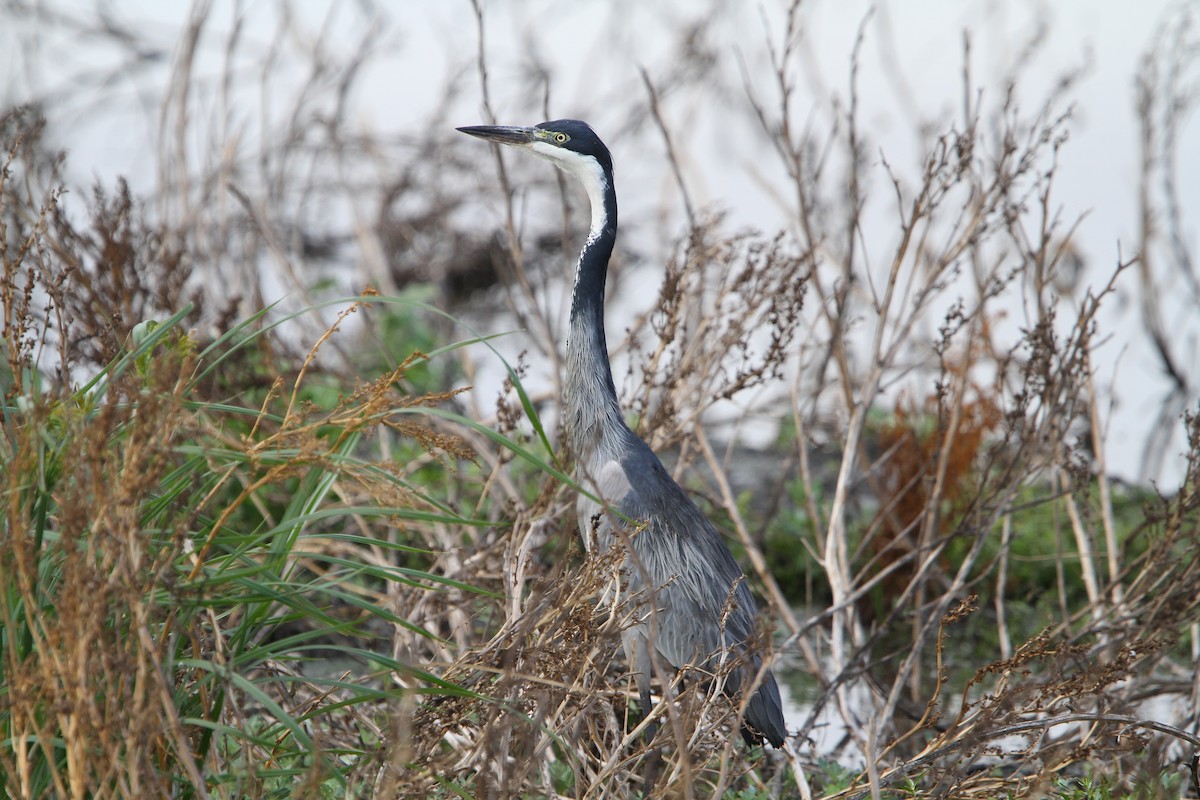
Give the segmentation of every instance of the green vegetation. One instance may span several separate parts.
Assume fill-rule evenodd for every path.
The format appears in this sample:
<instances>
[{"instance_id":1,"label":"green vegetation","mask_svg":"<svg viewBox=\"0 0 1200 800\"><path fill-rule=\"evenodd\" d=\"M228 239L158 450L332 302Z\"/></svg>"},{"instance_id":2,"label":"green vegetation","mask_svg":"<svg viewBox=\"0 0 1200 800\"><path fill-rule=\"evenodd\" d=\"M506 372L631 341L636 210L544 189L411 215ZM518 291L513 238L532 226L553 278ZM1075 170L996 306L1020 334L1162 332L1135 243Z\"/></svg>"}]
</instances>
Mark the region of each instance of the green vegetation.
<instances>
[{"instance_id":1,"label":"green vegetation","mask_svg":"<svg viewBox=\"0 0 1200 800\"><path fill-rule=\"evenodd\" d=\"M813 113L794 104L805 61L800 3L764 41L771 80L744 87L747 161L789 218L781 232L738 231L690 205L665 258L618 252L612 295L642 262L666 262L656 296L611 344L628 417L725 533L763 605L764 647L791 696L789 752L742 747L738 707L717 690L724 675L654 674L665 701L644 709L632 698L620 636L648 608L618 599L623 554L581 552L571 457L556 444L562 316L548 298L581 209L566 195L551 220L536 203L552 186L531 184L528 198L454 150L444 118L396 142L345 129L360 67L377 54L366 46L345 64L321 50L307 82L289 99L265 65L261 92L295 106L217 142L205 157L163 144L158 197L138 198L120 180L75 199L35 108L0 115L0 424L0 795L24 798L464 798L637 795L698 798L1021 798L1157 800L1196 792L1195 621L1200 610L1200 416L1162 412L1183 434L1183 476L1176 486L1147 490L1114 482L1104 449L1107 399L1093 364L1115 296L1139 279L1127 254L1093 287L1055 282L1073 233L1050 198L1070 128L1061 85L1030 113L1011 91L975 85L965 52L961 113L918 132L922 150L909 168L878 158L853 101ZM208 96L187 62L137 47L138 61L174 64L160 124L186 141L206 119L249 120L236 92ZM710 63L701 29L689 30L677 80L702 88ZM769 417L783 429L768 452L751 454L723 434ZM1182 112L1158 94L1151 50L1142 89L1147 130ZM688 182L659 98L651 74L644 78L680 186ZM1147 169L1176 163L1176 137L1147 136ZM897 215L877 238L860 215L884 207ZM506 362L494 340L511 330L519 355ZM469 386L485 373L508 378L498 392ZM488 98L486 47L476 69ZM224 85L241 80L231 54ZM461 320L502 319L477 331ZM1149 328L1155 347L1176 346ZM230 31L228 53L247 45Z\"/></svg>"},{"instance_id":2,"label":"green vegetation","mask_svg":"<svg viewBox=\"0 0 1200 800\"><path fill-rule=\"evenodd\" d=\"M466 455L458 444L422 426L421 411L444 398L403 396L395 390L405 367L323 407L299 377L291 386L272 385L258 407L196 398L208 371L251 341L249 321L204 348L180 328L187 308L136 336L131 347L79 388L53 387L27 367L4 403L6 477L0 606L2 781L29 796L68 795L82 787L90 793L189 795L203 786L259 797L292 797L298 780L343 793L352 783L349 773L379 746L379 730L334 731L350 711L384 709L396 699L392 675L409 676L420 694L470 694L386 653L379 625L398 626L435 641L439 637L383 602L389 586L400 584L428 592L486 590L431 572L432 554L403 537L379 535L412 523L471 526L489 523L459 514L385 462L366 455L361 443L386 425L444 459ZM332 656L351 667L344 676L306 674L307 661ZM15 335L7 344L17 354L29 339ZM113 775L94 771L103 762L120 765ZM377 558L360 557L367 546Z\"/></svg>"}]
</instances>

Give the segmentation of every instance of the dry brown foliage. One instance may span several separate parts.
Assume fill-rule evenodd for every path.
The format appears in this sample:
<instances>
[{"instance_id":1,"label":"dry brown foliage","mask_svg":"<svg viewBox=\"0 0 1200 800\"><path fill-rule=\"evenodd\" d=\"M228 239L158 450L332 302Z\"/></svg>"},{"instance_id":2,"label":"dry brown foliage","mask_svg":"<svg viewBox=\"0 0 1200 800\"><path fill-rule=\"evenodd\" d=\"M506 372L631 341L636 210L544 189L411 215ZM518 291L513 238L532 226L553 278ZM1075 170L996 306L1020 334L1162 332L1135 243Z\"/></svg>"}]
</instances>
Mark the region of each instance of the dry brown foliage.
<instances>
[{"instance_id":1,"label":"dry brown foliage","mask_svg":"<svg viewBox=\"0 0 1200 800\"><path fill-rule=\"evenodd\" d=\"M1058 780L1101 775L1117 792L1193 765L1200 743L1195 619L1200 604L1200 419L1186 415L1187 472L1180 485L1148 497L1136 522L1118 518L1121 491L1109 478L1107 411L1097 363L1108 354L1105 310L1134 281L1142 293L1146 332L1175 384L1163 405L1163 428L1196 400L1183 349L1157 300L1166 263L1195 290L1176 180L1189 48L1150 51L1139 88L1145 157L1142 236L1100 279L1070 274L1075 257L1073 214L1054 200L1059 155L1071 132L1068 74L1035 102L1015 87L979 87L964 37L961 106L950 120L919 120L919 163L893 164L879 152L860 116L856 85L865 41L877 33L866 19L849 66L849 96L818 110L799 106L805 61L803 3L790 3L783 27L756 46L770 54L771 82L749 82L757 173L789 217L783 232L731 230L720 213L695 208L669 92L701 86L714 75L702 24L681 34L678 73L642 76L647 95L627 102L621 135L661 138L687 219L674 236L652 303L612 344L638 429L737 544L775 630L767 651L780 674L798 676L788 753L745 752L735 736L737 710L702 682L663 677L658 755L641 737L647 720L631 707L619 631L639 609L609 593L618 555L583 556L575 546L574 489L554 448L557 386L526 386L523 364L560 364L562 313L542 284L569 270L581 220L576 193L559 183L561 217L526 214L511 172L483 170L444 142L452 125L440 116L400 143L360 133L345 112L367 62L385 48L369 25L351 59L319 50L288 114L259 131L252 147L230 149L232 102L203 131L212 159L200 164L190 143L196 97L187 91L204 19L193 19L170 66L157 153L162 195L142 203L121 186L92 192L86 225L58 212L58 156L38 150L32 111L5 116L4 142L12 147L1 212L6 410L29 391L32 369L66 393L73 368L93 369L125 350L137 323L196 302L187 322L205 342L264 306L266 272L311 302L314 285L353 264L357 281L390 290L421 279L440 282L446 302L498 275L499 294L529 341L493 410L458 393L478 363L465 353L453 384L409 392L409 350L382 367L356 360L366 350L347 319L315 316L306 332L257 339L191 387L201 399L253 396L262 403L250 435L214 414L190 415L191 344L128 373L86 419L64 403L39 409L28 424L67 426L78 458L64 459L53 522L63 578L52 612L31 628L38 657L22 660L7 648L2 708L16 720L0 768L20 788L29 742L62 736L74 765L53 775L60 796L166 794L183 784L226 796L277 788L260 774L281 751L261 741L243 752L243 784L208 785L196 755L204 732L183 722L175 697L197 697L193 716L229 694L219 722L246 725L270 718L264 696L307 725L317 753L344 756L347 794L383 797L627 796L657 770L660 796L1045 797ZM262 696L165 664L162 630L190 641L196 654L221 662L226 634L255 604L182 618L172 605L203 600L177 588L220 550L220 531L252 517L271 526L310 469L337 475L329 491L354 508L374 505L428 511L428 519L380 519L360 515L314 532L288 563L363 602L319 604L275 631L311 632L323 614L354 622L352 633L322 639L338 685L315 679L301 659L310 650L284 648L240 675L266 687ZM208 456L195 502L156 533L156 550L135 511L177 463L181 444L206 440L238 455ZM36 559L20 536L34 509L7 505L3 570L18 593L5 598L7 620L29 604ZM767 470L736 443L750 419L786 420ZM27 490L20 467L35 460L33 436L11 437L9 497ZM327 791L332 762L315 758L288 788L299 796ZM504 203L503 236L478 233L490 227L468 219L479 194ZM553 70L530 68L518 78L527 96L550 104ZM340 398L323 408L305 399L305 380L336 375ZM343 664L332 654L353 639L396 661ZM611 284L646 279L633 248L617 252ZM478 74L486 116L493 114L481 3ZM282 93L282 62L269 61L258 78L263 94ZM379 457L349 463L338 449L360 435ZM337 584L344 561L390 578ZM520 173L531 195L553 194L551 177ZM776 582L781 560L802 562L803 582ZM410 414L415 408L462 411L468 420Z\"/></svg>"}]
</instances>

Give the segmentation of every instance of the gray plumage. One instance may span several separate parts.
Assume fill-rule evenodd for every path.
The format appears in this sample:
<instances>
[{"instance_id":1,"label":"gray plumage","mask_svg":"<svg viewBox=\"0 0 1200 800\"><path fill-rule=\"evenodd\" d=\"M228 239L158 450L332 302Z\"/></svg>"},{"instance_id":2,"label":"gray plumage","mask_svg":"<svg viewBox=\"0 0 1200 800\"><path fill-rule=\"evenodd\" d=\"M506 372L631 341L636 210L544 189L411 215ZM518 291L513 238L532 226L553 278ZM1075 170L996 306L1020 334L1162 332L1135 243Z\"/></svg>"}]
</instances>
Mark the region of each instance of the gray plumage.
<instances>
[{"instance_id":1,"label":"gray plumage","mask_svg":"<svg viewBox=\"0 0 1200 800\"><path fill-rule=\"evenodd\" d=\"M725 692L734 698L763 671L761 659L748 649L757 632L756 607L741 570L716 529L666 471L656 455L624 422L614 387L604 334L604 283L617 229L617 211L611 155L589 126L577 120L556 120L528 128L481 126L458 129L481 138L526 149L549 160L581 180L591 201L592 226L580 255L573 292L564 379L565 429L577 463L577 479L605 502L604 506L581 494L576 508L585 544L607 550L622 533L630 546L624 584L632 596L645 596L653 605L653 618L624 632L624 645L644 710L648 710L652 674L651 643L665 664L678 670L690 665L715 672L722 657L741 664L725 678ZM766 670L745 709L743 734L748 741L766 740L780 748L787 735L778 687L772 672Z\"/></svg>"}]
</instances>

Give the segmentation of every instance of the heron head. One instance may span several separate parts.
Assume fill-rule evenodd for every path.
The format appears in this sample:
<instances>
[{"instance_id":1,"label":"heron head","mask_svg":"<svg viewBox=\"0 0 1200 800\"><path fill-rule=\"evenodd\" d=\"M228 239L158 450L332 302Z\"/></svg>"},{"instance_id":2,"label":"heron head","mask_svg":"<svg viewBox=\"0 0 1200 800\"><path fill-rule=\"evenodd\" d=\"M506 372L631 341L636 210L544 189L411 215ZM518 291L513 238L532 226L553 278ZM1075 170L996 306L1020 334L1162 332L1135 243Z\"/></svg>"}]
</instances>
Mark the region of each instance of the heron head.
<instances>
[{"instance_id":1,"label":"heron head","mask_svg":"<svg viewBox=\"0 0 1200 800\"><path fill-rule=\"evenodd\" d=\"M608 149L587 123L579 120L562 119L543 122L531 127L497 126L470 126L457 128L461 132L487 140L528 150L536 155L551 161L564 170L581 176L599 166L608 177L612 175L612 160Z\"/></svg>"}]
</instances>

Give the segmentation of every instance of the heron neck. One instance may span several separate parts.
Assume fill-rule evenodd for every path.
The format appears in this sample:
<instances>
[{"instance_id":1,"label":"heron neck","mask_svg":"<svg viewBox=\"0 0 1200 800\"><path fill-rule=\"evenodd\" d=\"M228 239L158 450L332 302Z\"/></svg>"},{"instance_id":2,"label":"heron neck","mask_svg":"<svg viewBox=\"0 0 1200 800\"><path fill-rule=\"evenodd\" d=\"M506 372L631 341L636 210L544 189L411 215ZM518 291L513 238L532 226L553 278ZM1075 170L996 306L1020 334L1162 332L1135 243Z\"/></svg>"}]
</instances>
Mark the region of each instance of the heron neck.
<instances>
[{"instance_id":1,"label":"heron neck","mask_svg":"<svg viewBox=\"0 0 1200 800\"><path fill-rule=\"evenodd\" d=\"M564 389L567 432L574 455L581 460L591 461L598 457L613 457L617 447L628 431L620 412L607 349L604 325L604 299L607 268L616 239L617 219L616 195L611 175L599 170L595 174L582 176L592 207L592 226L579 258L575 279L570 316Z\"/></svg>"}]
</instances>

